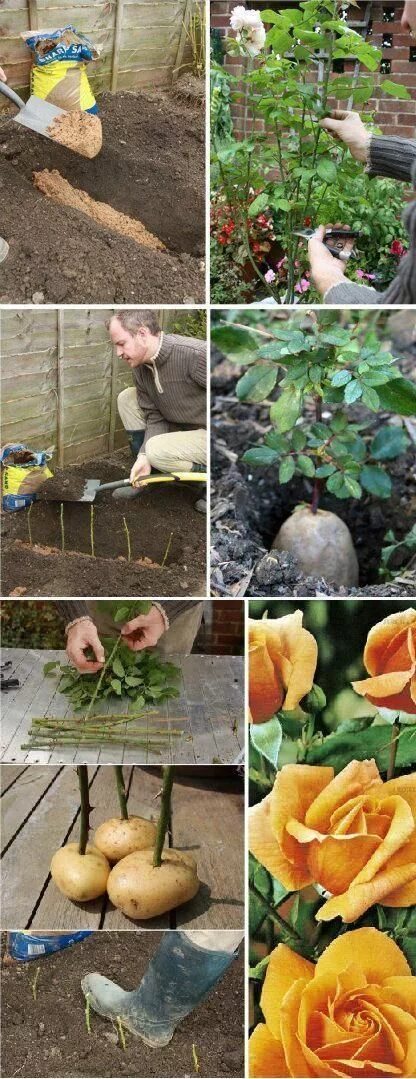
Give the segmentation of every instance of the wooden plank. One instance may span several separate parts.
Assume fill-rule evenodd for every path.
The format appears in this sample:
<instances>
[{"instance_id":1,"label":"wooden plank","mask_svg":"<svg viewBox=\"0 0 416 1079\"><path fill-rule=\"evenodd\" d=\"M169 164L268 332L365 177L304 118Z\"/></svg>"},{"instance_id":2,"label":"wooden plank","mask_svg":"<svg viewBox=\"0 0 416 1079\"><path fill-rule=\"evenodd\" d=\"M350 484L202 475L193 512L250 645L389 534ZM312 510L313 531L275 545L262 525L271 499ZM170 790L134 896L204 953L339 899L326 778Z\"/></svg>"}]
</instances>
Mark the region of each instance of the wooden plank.
<instances>
[{"instance_id":1,"label":"wooden plank","mask_svg":"<svg viewBox=\"0 0 416 1079\"><path fill-rule=\"evenodd\" d=\"M3 796L15 782L18 777L21 776L26 769L24 765L14 766L8 765L4 765L0 770L0 789Z\"/></svg>"},{"instance_id":2,"label":"wooden plank","mask_svg":"<svg viewBox=\"0 0 416 1079\"><path fill-rule=\"evenodd\" d=\"M185 4L182 19L182 23L175 62L172 72L172 82L177 81L182 64L187 41L188 28L190 22L193 0L185 0Z\"/></svg>"},{"instance_id":3,"label":"wooden plank","mask_svg":"<svg viewBox=\"0 0 416 1079\"><path fill-rule=\"evenodd\" d=\"M48 789L55 781L59 774L59 769L51 768L47 766L43 768L31 767L26 768L20 777L19 781L12 786L3 796L1 802L1 814L2 848L4 850L30 815L36 811L36 807Z\"/></svg>"},{"instance_id":4,"label":"wooden plank","mask_svg":"<svg viewBox=\"0 0 416 1079\"><path fill-rule=\"evenodd\" d=\"M64 465L64 455L65 451L64 440L64 350L65 346L64 339L64 313L62 308L57 308L57 397L56 420L57 424L56 439L58 467L62 468Z\"/></svg>"},{"instance_id":5,"label":"wooden plank","mask_svg":"<svg viewBox=\"0 0 416 1079\"><path fill-rule=\"evenodd\" d=\"M35 30L39 29L38 19L37 0L27 0L28 4L29 22L29 28Z\"/></svg>"},{"instance_id":6,"label":"wooden plank","mask_svg":"<svg viewBox=\"0 0 416 1079\"><path fill-rule=\"evenodd\" d=\"M191 767L189 785L180 776L174 787L173 802L173 823L172 846L190 851L197 860L199 877L202 885L195 899L175 912L176 927L230 929L244 927L244 794L215 785L210 786L207 780L197 781ZM213 773L225 773L226 768L213 769Z\"/></svg>"},{"instance_id":7,"label":"wooden plank","mask_svg":"<svg viewBox=\"0 0 416 1079\"><path fill-rule=\"evenodd\" d=\"M108 449L110 453L114 450L114 440L117 417L117 389L118 367L118 362L115 350L113 347L112 352L111 385L110 421L109 426L109 442Z\"/></svg>"},{"instance_id":8,"label":"wooden plank","mask_svg":"<svg viewBox=\"0 0 416 1079\"><path fill-rule=\"evenodd\" d=\"M4 660L10 658L13 662L13 672L19 677L21 684L14 694L8 695L3 707L1 731L2 736L1 759L11 763L15 761L25 762L27 754L19 749L21 744L25 741L31 715L35 714L33 710L33 700L44 681L42 655L41 651L31 650L21 650L3 649ZM53 658L53 653L48 653L48 657ZM18 652L19 660L15 659Z\"/></svg>"},{"instance_id":9,"label":"wooden plank","mask_svg":"<svg viewBox=\"0 0 416 1079\"><path fill-rule=\"evenodd\" d=\"M74 769L64 768L61 772L40 803L35 814L31 816L4 856L2 864L3 888L3 925L5 929L25 928L29 927L34 906L48 880L51 856L64 841L73 821L77 817L79 801L77 776ZM100 908L94 902L83 907L74 907L73 928L98 928ZM58 925L47 924L36 921L36 928L55 929Z\"/></svg>"},{"instance_id":10,"label":"wooden plank","mask_svg":"<svg viewBox=\"0 0 416 1079\"><path fill-rule=\"evenodd\" d=\"M119 56L123 19L124 0L116 0L116 18L114 32L112 59L111 91L115 92L117 88L119 61Z\"/></svg>"}]
</instances>

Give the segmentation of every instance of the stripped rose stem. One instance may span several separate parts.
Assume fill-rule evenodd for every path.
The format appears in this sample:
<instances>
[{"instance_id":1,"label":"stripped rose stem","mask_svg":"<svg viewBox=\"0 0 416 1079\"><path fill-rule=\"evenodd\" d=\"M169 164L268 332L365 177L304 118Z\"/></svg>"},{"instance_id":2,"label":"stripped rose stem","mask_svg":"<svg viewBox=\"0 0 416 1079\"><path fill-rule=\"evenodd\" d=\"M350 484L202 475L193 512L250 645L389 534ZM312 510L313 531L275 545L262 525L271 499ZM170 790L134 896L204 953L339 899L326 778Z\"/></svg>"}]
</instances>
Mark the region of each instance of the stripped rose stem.
<instances>
[{"instance_id":1,"label":"stripped rose stem","mask_svg":"<svg viewBox=\"0 0 416 1079\"><path fill-rule=\"evenodd\" d=\"M163 568L166 562L168 556L172 541L173 536L174 532L171 532L166 549L161 565L162 569Z\"/></svg>"}]
</instances>

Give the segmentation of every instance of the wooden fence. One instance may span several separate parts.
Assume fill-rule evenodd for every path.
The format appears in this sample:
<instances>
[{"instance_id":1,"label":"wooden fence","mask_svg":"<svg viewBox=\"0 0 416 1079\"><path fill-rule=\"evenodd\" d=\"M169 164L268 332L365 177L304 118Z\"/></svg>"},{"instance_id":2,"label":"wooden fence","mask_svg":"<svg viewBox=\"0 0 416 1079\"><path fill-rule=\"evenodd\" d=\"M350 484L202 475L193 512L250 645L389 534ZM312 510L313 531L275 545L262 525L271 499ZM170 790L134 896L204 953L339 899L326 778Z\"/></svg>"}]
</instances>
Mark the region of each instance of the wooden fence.
<instances>
[{"instance_id":1,"label":"wooden fence","mask_svg":"<svg viewBox=\"0 0 416 1079\"><path fill-rule=\"evenodd\" d=\"M72 5L70 0L0 0L0 65L5 69L10 85L26 98L28 94L31 63L31 54L19 34L24 31L63 26L69 24L89 36L95 45L101 47L100 59L87 65L88 75L94 94L99 94L104 90L130 90L159 85L169 85L182 68L191 62L191 50L187 30L192 11L202 0L73 0ZM0 106L8 103L2 98Z\"/></svg>"},{"instance_id":2,"label":"wooden fence","mask_svg":"<svg viewBox=\"0 0 416 1079\"><path fill-rule=\"evenodd\" d=\"M92 309L14 310L3 308L0 314L1 357L0 391L2 406L1 443L23 442L33 449L44 449L51 445L55 447L54 464L62 466L122 447L128 442L117 411L117 394L125 387L133 384L131 374L124 362L116 357L105 325L113 309L97 310ZM166 328L175 311L157 311L162 327Z\"/></svg>"}]
</instances>

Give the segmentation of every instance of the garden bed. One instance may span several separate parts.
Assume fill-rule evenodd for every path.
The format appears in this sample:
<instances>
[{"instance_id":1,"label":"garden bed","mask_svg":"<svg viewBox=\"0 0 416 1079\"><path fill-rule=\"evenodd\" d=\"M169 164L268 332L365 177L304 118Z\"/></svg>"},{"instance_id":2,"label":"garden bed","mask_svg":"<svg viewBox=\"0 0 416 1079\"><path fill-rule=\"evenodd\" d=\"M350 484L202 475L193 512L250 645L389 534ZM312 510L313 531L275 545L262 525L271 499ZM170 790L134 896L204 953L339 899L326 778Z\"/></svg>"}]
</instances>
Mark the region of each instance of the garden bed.
<instances>
[{"instance_id":1,"label":"garden bed","mask_svg":"<svg viewBox=\"0 0 416 1079\"><path fill-rule=\"evenodd\" d=\"M137 499L116 501L110 491L97 496L94 504L94 543L95 557L91 557L91 503L67 502L68 496L80 497L86 478L98 478L102 484L128 476L130 465L129 452L122 451L111 456L68 467L64 471L56 470L52 482L55 502L40 498L33 504L30 514L31 544L29 539L28 510L3 514L3 553L2 594L29 594L33 596L202 595L205 589L205 517L193 508L198 495L195 485L162 485L142 490ZM127 561L127 540L123 517L127 524L131 547L131 560ZM64 547L62 552L61 505L63 505Z\"/></svg>"},{"instance_id":2,"label":"garden bed","mask_svg":"<svg viewBox=\"0 0 416 1079\"><path fill-rule=\"evenodd\" d=\"M214 595L289 596L339 595L399 596L412 594L416 584L416 571L406 572L406 580L380 584L378 572L384 536L390 528L400 540L414 524L416 505L416 490L414 472L414 447L389 465L394 487L392 497L382 502L368 495L361 500L343 501L327 495L322 499L322 508L335 512L346 522L352 534L360 566L359 588L347 589L317 578L304 576L292 555L275 551L267 558L275 535L296 506L311 494L312 484L309 480L295 479L288 485L278 485L275 469L254 470L241 463L241 456L248 447L256 444L268 423L269 407L261 405L246 405L235 398L236 376L230 376L227 364L212 373L212 389L214 401L212 415L212 472L213 482L211 543L212 591ZM387 416L372 416L374 433Z\"/></svg>"},{"instance_id":3,"label":"garden bed","mask_svg":"<svg viewBox=\"0 0 416 1079\"><path fill-rule=\"evenodd\" d=\"M60 953L32 962L3 965L3 1074L33 1077L116 1076L196 1076L192 1048L194 1044L202 1076L242 1076L244 1065L243 1025L244 1001L244 964L241 956L230 968L205 1001L179 1025L171 1043L161 1051L150 1048L127 1032L125 1051L119 1044L111 1023L91 1012L91 1035L87 1032L84 1013L85 1003L79 982L88 972L100 972L129 990L136 987L161 939L162 933L142 933L133 946L131 933L97 933ZM31 988L38 965L40 969L35 1000Z\"/></svg>"},{"instance_id":4,"label":"garden bed","mask_svg":"<svg viewBox=\"0 0 416 1079\"><path fill-rule=\"evenodd\" d=\"M94 160L88 160L6 119L0 122L0 151L2 158L1 194L3 207L2 232L11 249L2 267L1 302L32 302L35 292L43 295L34 302L71 303L191 302L204 300L204 275L201 260L204 253L204 133L203 112L167 94L118 92L115 96L107 91L100 100L104 148ZM101 226L78 210L57 205L39 194L33 183L33 172L55 169L76 189L141 223L165 245L167 252L152 250Z\"/></svg>"}]
</instances>

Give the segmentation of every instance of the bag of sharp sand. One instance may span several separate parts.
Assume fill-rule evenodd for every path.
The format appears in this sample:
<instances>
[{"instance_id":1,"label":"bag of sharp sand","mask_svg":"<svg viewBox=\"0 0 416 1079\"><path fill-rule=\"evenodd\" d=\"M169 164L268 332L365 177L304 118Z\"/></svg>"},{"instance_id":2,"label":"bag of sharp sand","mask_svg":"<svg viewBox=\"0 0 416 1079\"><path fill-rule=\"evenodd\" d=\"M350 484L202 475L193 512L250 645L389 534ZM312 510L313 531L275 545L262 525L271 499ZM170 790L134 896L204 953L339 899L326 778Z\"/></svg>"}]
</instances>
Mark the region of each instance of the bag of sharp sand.
<instances>
[{"instance_id":1,"label":"bag of sharp sand","mask_svg":"<svg viewBox=\"0 0 416 1079\"><path fill-rule=\"evenodd\" d=\"M73 26L69 25L62 28L22 32L21 36L32 53L33 61L31 76L31 94L48 101L67 112L83 111L97 115L99 111L86 74L86 66L89 61L99 59L99 51L85 35L77 32Z\"/></svg>"},{"instance_id":2,"label":"bag of sharp sand","mask_svg":"<svg viewBox=\"0 0 416 1079\"><path fill-rule=\"evenodd\" d=\"M32 934L26 931L10 932L8 936L8 950L12 958L21 962L32 960L58 952L88 937L93 932L88 930L69 933Z\"/></svg>"},{"instance_id":3,"label":"bag of sharp sand","mask_svg":"<svg viewBox=\"0 0 416 1079\"><path fill-rule=\"evenodd\" d=\"M0 462L2 469L2 508L13 511L28 507L36 498L36 492L46 479L51 478L53 474L47 466L47 462L51 459L52 453L45 451L38 452L32 451L22 444L10 444L3 447L0 452Z\"/></svg>"}]
</instances>

